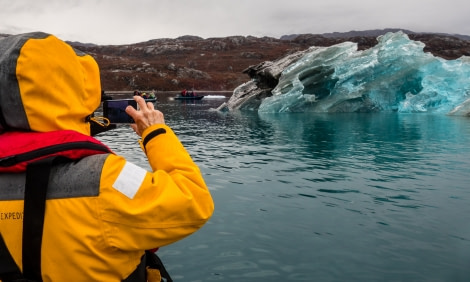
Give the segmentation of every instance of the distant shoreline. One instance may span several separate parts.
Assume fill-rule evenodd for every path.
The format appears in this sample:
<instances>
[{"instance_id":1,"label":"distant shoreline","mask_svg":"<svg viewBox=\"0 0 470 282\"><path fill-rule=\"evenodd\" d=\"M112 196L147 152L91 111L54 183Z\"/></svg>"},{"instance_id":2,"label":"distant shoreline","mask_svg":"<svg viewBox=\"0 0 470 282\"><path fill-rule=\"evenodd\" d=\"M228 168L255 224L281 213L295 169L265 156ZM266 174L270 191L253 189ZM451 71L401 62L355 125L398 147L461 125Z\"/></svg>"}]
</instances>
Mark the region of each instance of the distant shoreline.
<instances>
[{"instance_id":1,"label":"distant shoreline","mask_svg":"<svg viewBox=\"0 0 470 282\"><path fill-rule=\"evenodd\" d=\"M204 94L204 93L208 93L215 94L213 93L228 94L232 94L233 92L234 91L221 90L223 91L211 90L193 90L197 93ZM135 92L133 91L119 91L107 90L103 93L110 95L121 95L132 94ZM178 94L182 91L154 91L155 95L162 94ZM138 90L141 92L145 92L149 93L153 91L152 90L148 90L144 91L145 90Z\"/></svg>"},{"instance_id":2,"label":"distant shoreline","mask_svg":"<svg viewBox=\"0 0 470 282\"><path fill-rule=\"evenodd\" d=\"M133 97L134 91L117 91L107 90L109 91L104 91L104 94L119 99L125 99ZM198 96L203 95L203 96L212 95L225 95L223 96L230 97L233 93L233 91L224 91L204 90L195 90L195 92ZM177 95L181 93L181 91L155 91L154 93L157 98L160 96L173 96ZM153 91L146 91L140 90L140 92L145 93L149 93Z\"/></svg>"}]
</instances>

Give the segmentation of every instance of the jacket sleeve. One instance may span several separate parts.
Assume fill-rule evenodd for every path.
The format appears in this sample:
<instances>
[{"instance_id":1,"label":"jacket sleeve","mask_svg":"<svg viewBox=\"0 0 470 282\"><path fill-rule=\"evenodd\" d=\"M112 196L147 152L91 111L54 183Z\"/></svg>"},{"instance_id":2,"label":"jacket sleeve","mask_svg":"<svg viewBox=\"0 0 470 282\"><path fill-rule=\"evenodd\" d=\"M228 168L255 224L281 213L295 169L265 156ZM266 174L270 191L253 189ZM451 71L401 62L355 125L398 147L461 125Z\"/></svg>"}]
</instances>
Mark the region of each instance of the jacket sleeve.
<instances>
[{"instance_id":1,"label":"jacket sleeve","mask_svg":"<svg viewBox=\"0 0 470 282\"><path fill-rule=\"evenodd\" d=\"M143 132L141 143L153 171L149 172L127 161L122 156L110 155L105 162L101 176L100 195L96 199L96 206L97 216L102 223L102 229L106 242L112 247L124 250L141 250L164 246L181 239L199 229L212 215L214 207L211 196L199 169L172 130L167 125L154 125Z\"/></svg>"}]
</instances>

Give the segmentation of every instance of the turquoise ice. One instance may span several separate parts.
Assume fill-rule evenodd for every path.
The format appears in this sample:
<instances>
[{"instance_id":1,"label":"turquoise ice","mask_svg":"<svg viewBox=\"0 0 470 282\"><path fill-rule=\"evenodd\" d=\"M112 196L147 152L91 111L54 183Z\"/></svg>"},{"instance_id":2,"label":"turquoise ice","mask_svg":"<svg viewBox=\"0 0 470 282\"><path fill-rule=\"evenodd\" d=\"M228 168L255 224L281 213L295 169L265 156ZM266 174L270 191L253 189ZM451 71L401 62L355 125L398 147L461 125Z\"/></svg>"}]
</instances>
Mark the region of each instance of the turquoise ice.
<instances>
[{"instance_id":1,"label":"turquoise ice","mask_svg":"<svg viewBox=\"0 0 470 282\"><path fill-rule=\"evenodd\" d=\"M278 84L272 91L273 96L264 99L257 111L261 112L378 112L387 111L410 112L427 112L464 115L470 115L470 57L464 57L454 60L446 60L423 51L425 46L422 42L410 40L406 34L398 32L378 36L378 44L368 50L358 51L356 43L347 42L328 47L311 47L306 55L283 71Z\"/></svg>"}]
</instances>

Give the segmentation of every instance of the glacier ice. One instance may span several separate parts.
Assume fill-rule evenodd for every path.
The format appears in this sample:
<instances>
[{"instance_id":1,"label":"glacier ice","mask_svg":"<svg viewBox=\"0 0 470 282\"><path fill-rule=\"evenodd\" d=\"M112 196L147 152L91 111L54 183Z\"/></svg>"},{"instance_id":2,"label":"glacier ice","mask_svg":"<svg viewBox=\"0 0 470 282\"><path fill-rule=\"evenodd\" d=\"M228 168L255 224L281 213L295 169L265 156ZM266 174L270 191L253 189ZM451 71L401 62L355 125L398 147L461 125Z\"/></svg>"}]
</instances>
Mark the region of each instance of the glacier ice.
<instances>
[{"instance_id":1,"label":"glacier ice","mask_svg":"<svg viewBox=\"0 0 470 282\"><path fill-rule=\"evenodd\" d=\"M263 99L257 111L274 113L283 112L364 112L387 111L410 112L456 113L462 115L469 115L461 109L468 109L468 100L470 96L470 57L464 57L454 60L445 60L423 51L424 46L422 42L410 40L407 35L401 32L386 34L377 38L379 44L367 50L357 51L357 43L347 42L328 47L312 47L301 59L284 69L277 85L272 91L272 96Z\"/></svg>"}]
</instances>

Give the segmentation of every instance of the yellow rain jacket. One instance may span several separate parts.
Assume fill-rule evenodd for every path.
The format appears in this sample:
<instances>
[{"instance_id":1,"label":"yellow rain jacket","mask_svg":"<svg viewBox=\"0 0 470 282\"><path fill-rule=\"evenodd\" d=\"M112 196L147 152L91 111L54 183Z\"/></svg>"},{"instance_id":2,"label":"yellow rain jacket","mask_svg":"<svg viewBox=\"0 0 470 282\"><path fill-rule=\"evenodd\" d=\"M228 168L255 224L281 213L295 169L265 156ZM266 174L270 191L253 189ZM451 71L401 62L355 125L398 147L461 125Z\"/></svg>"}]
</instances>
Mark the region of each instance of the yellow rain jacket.
<instances>
[{"instance_id":1,"label":"yellow rain jacket","mask_svg":"<svg viewBox=\"0 0 470 282\"><path fill-rule=\"evenodd\" d=\"M58 165L52 169L49 183L52 190L66 191L67 197L47 195L43 230L41 258L41 272L43 281L123 281L138 267L145 250L168 245L197 231L211 216L214 208L211 196L199 169L172 130L167 125L157 124L146 129L142 136L146 143L144 147L152 171L147 171L115 154L104 154L89 156L75 162ZM87 118L99 106L101 93L98 66L92 57L78 51L52 35L38 32L0 38L0 132L21 131L46 132L60 130L72 130L85 135L90 135L90 125ZM22 268L23 199L15 193L25 182L25 173L4 173L0 174L0 232L8 249L17 265ZM0 144L0 150L9 150Z\"/></svg>"}]
</instances>

